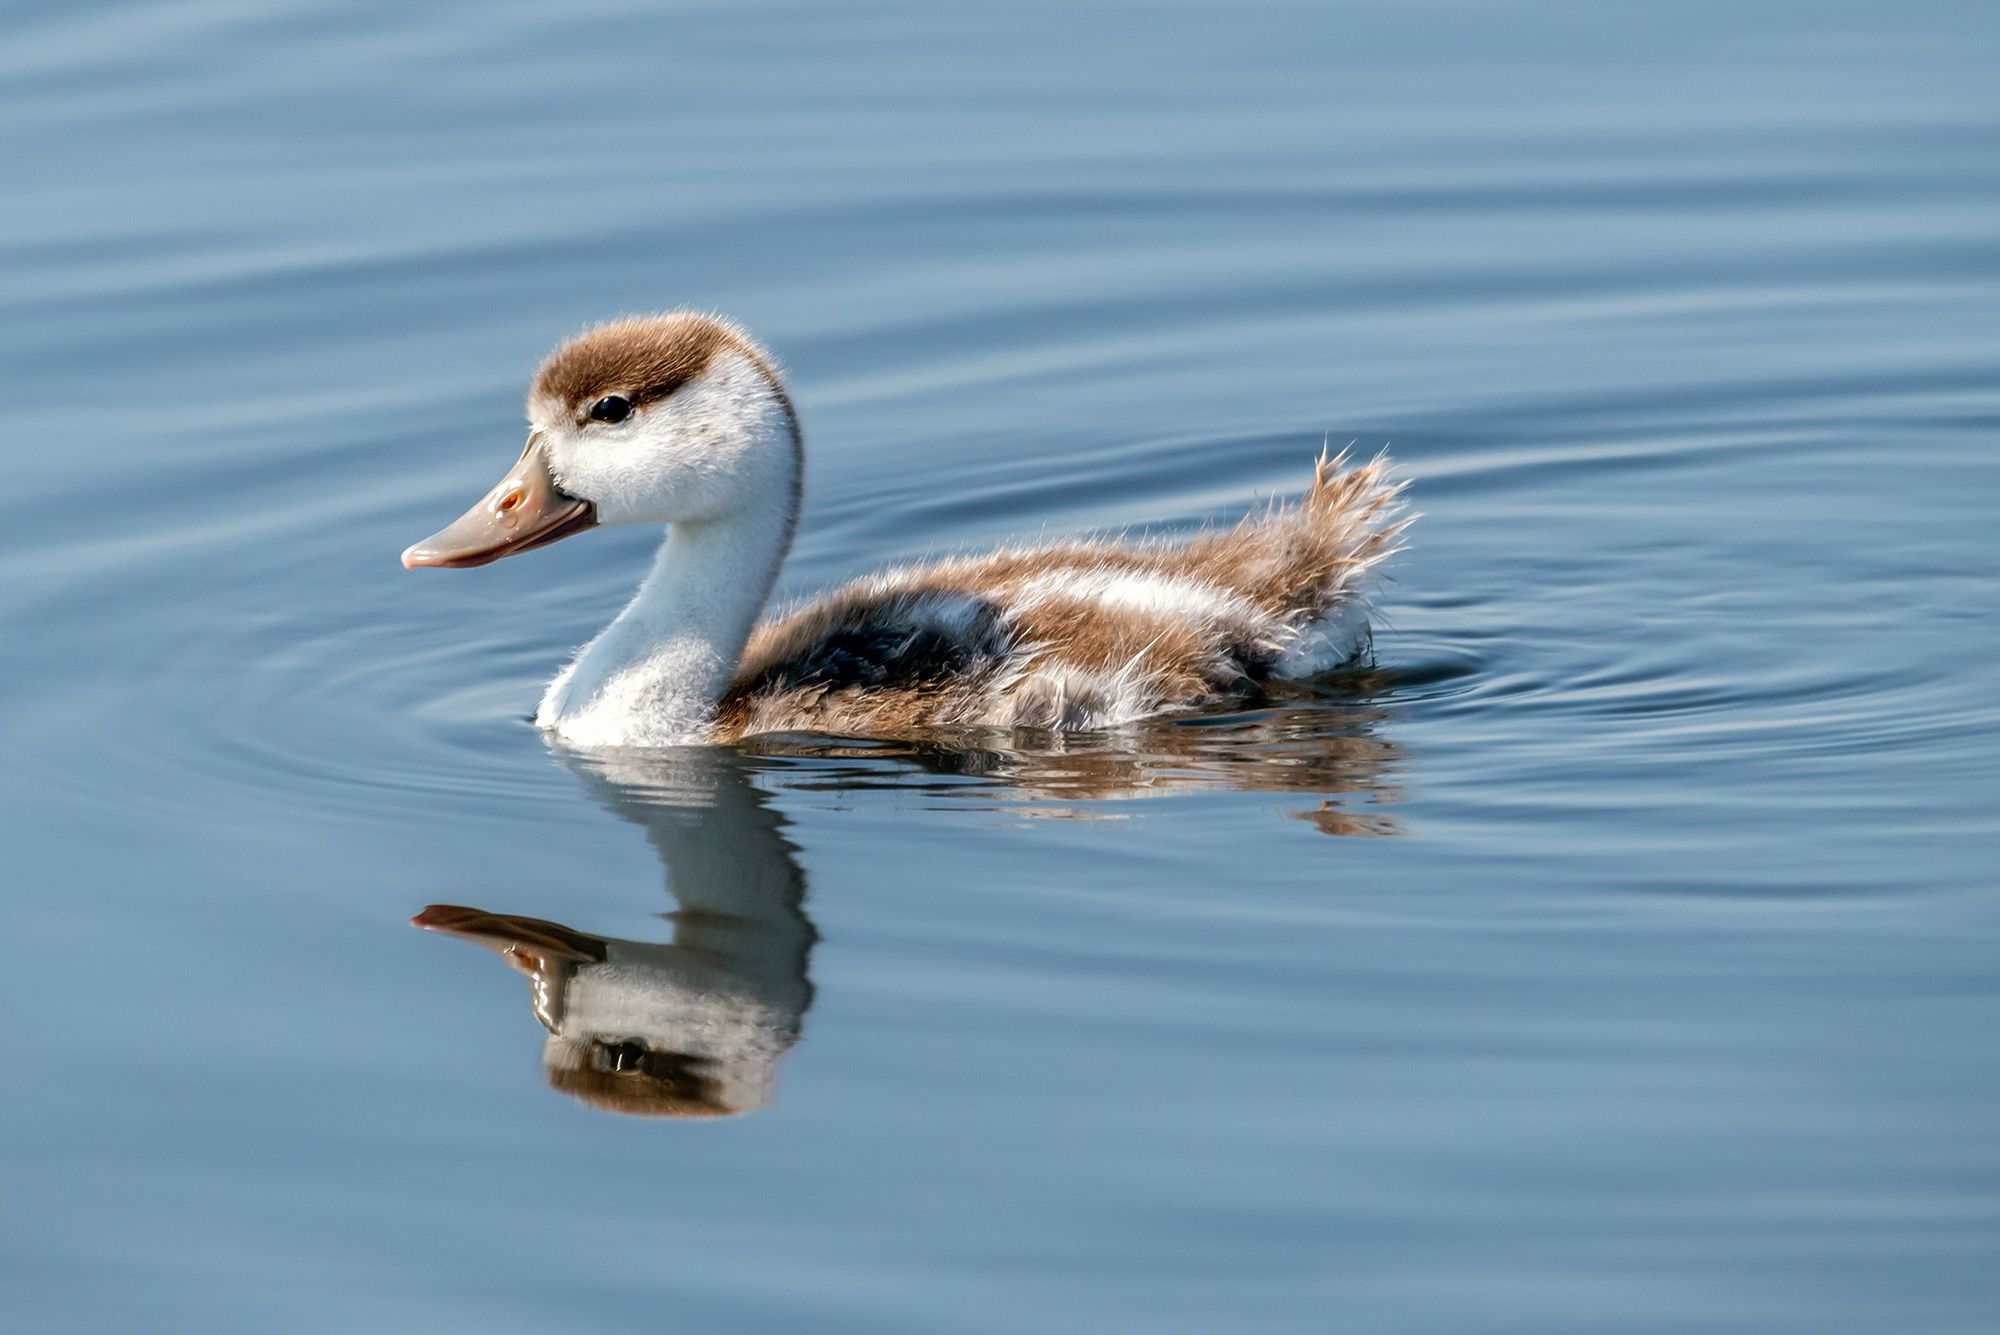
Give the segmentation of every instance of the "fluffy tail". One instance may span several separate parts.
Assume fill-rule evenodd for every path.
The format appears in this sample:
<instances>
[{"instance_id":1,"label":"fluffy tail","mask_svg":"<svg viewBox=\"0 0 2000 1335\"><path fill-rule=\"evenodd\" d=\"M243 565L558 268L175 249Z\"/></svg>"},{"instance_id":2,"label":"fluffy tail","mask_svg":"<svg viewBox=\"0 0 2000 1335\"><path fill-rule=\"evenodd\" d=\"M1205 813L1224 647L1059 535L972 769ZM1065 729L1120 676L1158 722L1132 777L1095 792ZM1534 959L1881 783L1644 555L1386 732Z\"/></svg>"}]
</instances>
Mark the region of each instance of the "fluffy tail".
<instances>
[{"instance_id":1,"label":"fluffy tail","mask_svg":"<svg viewBox=\"0 0 2000 1335\"><path fill-rule=\"evenodd\" d=\"M1369 573L1402 548L1404 531L1414 517L1405 513L1400 497L1405 484L1395 478L1386 451L1364 465L1347 468L1348 455L1323 453L1316 462L1312 484L1300 501L1274 504L1268 511L1249 517L1233 531L1206 539L1198 559L1204 575L1238 592L1286 626L1302 627L1328 614L1345 600L1364 598Z\"/></svg>"},{"instance_id":2,"label":"fluffy tail","mask_svg":"<svg viewBox=\"0 0 2000 1335\"><path fill-rule=\"evenodd\" d=\"M1346 449L1335 455L1324 449L1315 462L1313 481L1300 507L1306 520L1321 531L1320 540L1335 550L1341 563L1367 570L1403 548L1404 531L1417 516L1408 513L1401 497L1408 481L1396 479L1392 461L1385 449L1366 464L1346 469L1349 453Z\"/></svg>"}]
</instances>

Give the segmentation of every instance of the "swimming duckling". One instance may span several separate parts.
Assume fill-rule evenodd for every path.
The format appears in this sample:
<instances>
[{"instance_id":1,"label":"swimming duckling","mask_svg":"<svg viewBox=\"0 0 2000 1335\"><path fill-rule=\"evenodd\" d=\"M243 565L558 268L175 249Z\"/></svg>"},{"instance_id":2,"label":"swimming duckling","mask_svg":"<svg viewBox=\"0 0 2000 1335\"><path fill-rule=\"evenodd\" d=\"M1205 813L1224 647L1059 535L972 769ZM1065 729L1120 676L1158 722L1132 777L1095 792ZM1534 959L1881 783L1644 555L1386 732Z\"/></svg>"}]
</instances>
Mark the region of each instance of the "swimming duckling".
<instances>
[{"instance_id":1,"label":"swimming duckling","mask_svg":"<svg viewBox=\"0 0 2000 1335\"><path fill-rule=\"evenodd\" d=\"M528 445L512 471L460 520L403 553L405 567L475 567L603 524L668 525L668 536L634 599L547 686L535 721L562 742L587 748L729 741L771 731L894 736L945 726L1095 731L1238 694L1263 679L1306 679L1354 661L1368 649L1367 577L1395 549L1403 526L1386 456L1348 470L1322 454L1304 498L1184 542L1072 540L883 571L774 619L757 622L797 528L804 452L794 406L769 353L740 328L718 317L684 312L614 321L569 340L543 363L528 394Z\"/></svg>"}]
</instances>

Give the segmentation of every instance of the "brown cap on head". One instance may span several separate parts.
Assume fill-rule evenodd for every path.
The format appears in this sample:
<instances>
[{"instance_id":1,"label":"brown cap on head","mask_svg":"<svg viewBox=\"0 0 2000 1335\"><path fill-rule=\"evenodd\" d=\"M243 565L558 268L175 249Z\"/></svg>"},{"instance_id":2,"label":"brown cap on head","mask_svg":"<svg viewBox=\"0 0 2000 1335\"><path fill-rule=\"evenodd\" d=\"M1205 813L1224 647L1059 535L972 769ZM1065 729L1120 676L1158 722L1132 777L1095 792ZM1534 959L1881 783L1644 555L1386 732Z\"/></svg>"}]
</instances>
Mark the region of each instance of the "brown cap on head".
<instances>
[{"instance_id":1,"label":"brown cap on head","mask_svg":"<svg viewBox=\"0 0 2000 1335\"><path fill-rule=\"evenodd\" d=\"M728 350L743 354L777 385L778 380L767 353L738 327L720 317L690 312L622 318L577 335L553 352L539 369L530 392L530 403L548 399L562 404L579 419L598 400L615 392L639 407L666 397L704 371L718 353Z\"/></svg>"}]
</instances>

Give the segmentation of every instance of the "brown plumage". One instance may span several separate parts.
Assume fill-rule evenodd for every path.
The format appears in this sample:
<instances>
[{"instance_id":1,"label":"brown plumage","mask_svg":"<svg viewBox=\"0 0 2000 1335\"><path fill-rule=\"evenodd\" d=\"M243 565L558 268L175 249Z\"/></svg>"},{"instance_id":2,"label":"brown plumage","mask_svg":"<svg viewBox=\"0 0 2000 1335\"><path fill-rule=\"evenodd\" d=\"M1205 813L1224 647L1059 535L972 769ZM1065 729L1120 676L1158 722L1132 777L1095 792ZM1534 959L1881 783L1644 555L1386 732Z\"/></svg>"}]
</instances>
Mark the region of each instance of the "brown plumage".
<instances>
[{"instance_id":1,"label":"brown plumage","mask_svg":"<svg viewBox=\"0 0 2000 1335\"><path fill-rule=\"evenodd\" d=\"M1242 692L1264 678L1309 676L1350 661L1365 649L1366 629L1359 616L1366 574L1395 550L1403 527L1386 456L1343 472L1340 459L1321 457L1305 497L1245 520L1233 529L1180 542L1105 543L1074 541L968 557L874 575L757 628L719 708L714 732L720 741L780 730L892 736L935 727L993 725L1071 730L1105 727ZM1332 637L1315 656L1315 631Z\"/></svg>"}]
</instances>

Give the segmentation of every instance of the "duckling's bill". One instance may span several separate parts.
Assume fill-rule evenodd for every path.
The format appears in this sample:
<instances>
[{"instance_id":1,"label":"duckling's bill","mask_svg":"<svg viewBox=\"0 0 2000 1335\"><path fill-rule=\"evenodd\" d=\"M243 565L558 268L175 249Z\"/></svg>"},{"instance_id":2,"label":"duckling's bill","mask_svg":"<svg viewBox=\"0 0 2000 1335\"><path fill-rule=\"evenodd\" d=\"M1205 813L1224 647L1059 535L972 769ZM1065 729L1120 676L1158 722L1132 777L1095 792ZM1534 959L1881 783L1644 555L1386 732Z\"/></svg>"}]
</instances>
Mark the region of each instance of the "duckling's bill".
<instances>
[{"instance_id":1,"label":"duckling's bill","mask_svg":"<svg viewBox=\"0 0 2000 1335\"><path fill-rule=\"evenodd\" d=\"M566 494L552 476L542 435L534 432L518 462L489 493L451 525L405 550L401 559L405 567L464 568L480 566L516 553L544 546L597 524L596 507L589 501Z\"/></svg>"}]
</instances>

